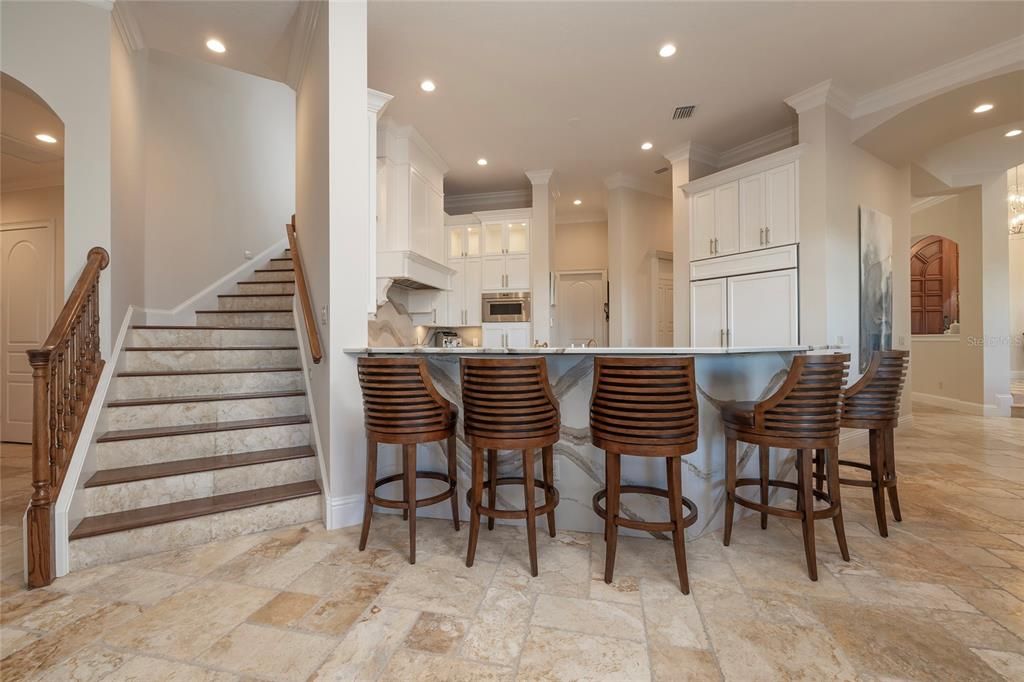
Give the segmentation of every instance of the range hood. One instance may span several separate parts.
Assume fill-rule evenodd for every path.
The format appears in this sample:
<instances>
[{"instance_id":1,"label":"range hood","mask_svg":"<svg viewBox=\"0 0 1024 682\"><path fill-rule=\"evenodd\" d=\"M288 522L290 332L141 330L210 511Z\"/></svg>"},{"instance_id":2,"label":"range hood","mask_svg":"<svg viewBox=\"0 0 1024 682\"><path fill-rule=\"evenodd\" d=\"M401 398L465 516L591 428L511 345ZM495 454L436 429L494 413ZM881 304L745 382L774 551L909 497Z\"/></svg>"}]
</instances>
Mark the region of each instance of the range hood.
<instances>
[{"instance_id":1,"label":"range hood","mask_svg":"<svg viewBox=\"0 0 1024 682\"><path fill-rule=\"evenodd\" d=\"M382 306L387 300L387 292L393 285L414 290L431 290L446 291L451 289L451 280L456 271L415 251L403 251L379 251L377 255L377 303Z\"/></svg>"}]
</instances>

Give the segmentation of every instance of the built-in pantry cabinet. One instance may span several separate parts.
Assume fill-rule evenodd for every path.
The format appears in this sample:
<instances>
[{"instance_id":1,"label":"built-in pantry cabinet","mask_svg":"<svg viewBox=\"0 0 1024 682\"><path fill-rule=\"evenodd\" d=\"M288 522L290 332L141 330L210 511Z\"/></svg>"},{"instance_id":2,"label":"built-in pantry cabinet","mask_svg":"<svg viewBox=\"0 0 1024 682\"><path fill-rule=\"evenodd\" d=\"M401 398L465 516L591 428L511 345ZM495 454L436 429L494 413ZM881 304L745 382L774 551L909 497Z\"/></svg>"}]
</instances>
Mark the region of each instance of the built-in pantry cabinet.
<instances>
[{"instance_id":1,"label":"built-in pantry cabinet","mask_svg":"<svg viewBox=\"0 0 1024 682\"><path fill-rule=\"evenodd\" d=\"M483 279L482 290L487 292L510 291L528 291L530 287L530 219L523 216L507 216L504 220L498 215L482 222L483 236Z\"/></svg>"}]
</instances>

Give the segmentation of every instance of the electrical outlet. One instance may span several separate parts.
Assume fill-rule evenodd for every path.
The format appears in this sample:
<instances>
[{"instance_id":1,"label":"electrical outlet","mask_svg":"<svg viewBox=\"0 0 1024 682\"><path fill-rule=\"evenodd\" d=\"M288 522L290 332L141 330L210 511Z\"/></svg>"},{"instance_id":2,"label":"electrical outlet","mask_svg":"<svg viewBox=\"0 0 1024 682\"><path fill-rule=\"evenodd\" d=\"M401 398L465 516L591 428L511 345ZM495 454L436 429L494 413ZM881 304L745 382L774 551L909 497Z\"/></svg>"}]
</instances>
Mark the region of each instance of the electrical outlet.
<instances>
[{"instance_id":1,"label":"electrical outlet","mask_svg":"<svg viewBox=\"0 0 1024 682\"><path fill-rule=\"evenodd\" d=\"M254 256L252 252L253 251L247 250L244 251L244 256L245 260L249 260L253 259Z\"/></svg>"}]
</instances>

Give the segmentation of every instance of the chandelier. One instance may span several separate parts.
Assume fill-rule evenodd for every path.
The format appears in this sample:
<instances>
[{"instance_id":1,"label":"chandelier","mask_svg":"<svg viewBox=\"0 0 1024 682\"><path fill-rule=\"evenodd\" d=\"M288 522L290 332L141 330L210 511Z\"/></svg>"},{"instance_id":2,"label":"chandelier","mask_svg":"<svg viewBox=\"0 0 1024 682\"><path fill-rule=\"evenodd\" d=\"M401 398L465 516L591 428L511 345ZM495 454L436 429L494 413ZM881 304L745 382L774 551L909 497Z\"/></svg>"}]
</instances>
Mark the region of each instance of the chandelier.
<instances>
[{"instance_id":1,"label":"chandelier","mask_svg":"<svg viewBox=\"0 0 1024 682\"><path fill-rule=\"evenodd\" d=\"M1013 184L1009 187L1007 200L1008 208L1008 216L1009 232L1011 235L1024 234L1024 187L1019 183L1018 176L1018 171L1020 166L1013 168Z\"/></svg>"}]
</instances>

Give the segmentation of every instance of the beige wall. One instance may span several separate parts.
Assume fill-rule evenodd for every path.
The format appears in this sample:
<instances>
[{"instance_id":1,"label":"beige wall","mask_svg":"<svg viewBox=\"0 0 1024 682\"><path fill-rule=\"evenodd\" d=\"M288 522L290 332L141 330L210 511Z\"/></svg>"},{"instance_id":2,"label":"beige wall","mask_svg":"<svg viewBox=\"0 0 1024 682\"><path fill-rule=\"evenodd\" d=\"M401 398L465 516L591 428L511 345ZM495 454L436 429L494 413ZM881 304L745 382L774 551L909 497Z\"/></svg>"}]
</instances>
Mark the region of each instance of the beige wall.
<instances>
[{"instance_id":1,"label":"beige wall","mask_svg":"<svg viewBox=\"0 0 1024 682\"><path fill-rule=\"evenodd\" d=\"M34 221L51 221L54 226L54 271L57 284L54 288L55 298L54 315L58 314L64 304L63 279L64 221L64 188L59 186L8 192L3 192L0 196L0 222L7 223Z\"/></svg>"},{"instance_id":2,"label":"beige wall","mask_svg":"<svg viewBox=\"0 0 1024 682\"><path fill-rule=\"evenodd\" d=\"M285 238L284 226L295 209L295 93L286 85L207 63L149 50L146 69L145 136L145 308L171 310L245 262L244 251L259 253Z\"/></svg>"},{"instance_id":3,"label":"beige wall","mask_svg":"<svg viewBox=\"0 0 1024 682\"><path fill-rule=\"evenodd\" d=\"M551 268L556 271L575 270L606 270L608 266L608 221L599 222L573 223L558 223L555 230L555 244Z\"/></svg>"},{"instance_id":4,"label":"beige wall","mask_svg":"<svg viewBox=\"0 0 1024 682\"><path fill-rule=\"evenodd\" d=\"M1016 379L1024 379L1024 234L1011 236L1009 243L1010 293L1010 332L1013 344L1011 348L1011 369Z\"/></svg>"},{"instance_id":5,"label":"beige wall","mask_svg":"<svg viewBox=\"0 0 1024 682\"><path fill-rule=\"evenodd\" d=\"M957 242L959 249L959 302L961 331L957 342L947 337L912 337L912 374L913 393L978 405L983 402L984 385L983 348L968 341L983 335L981 281L982 253L980 240L981 224L980 189L974 188L912 213L911 244L928 235L942 236Z\"/></svg>"}]
</instances>

